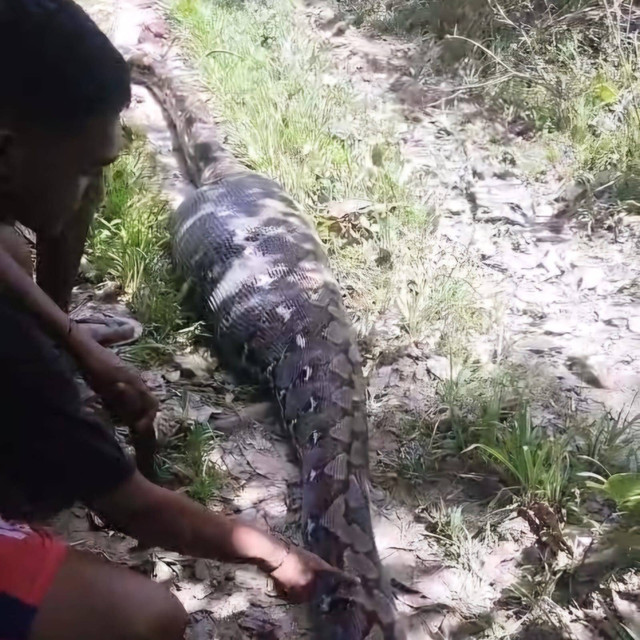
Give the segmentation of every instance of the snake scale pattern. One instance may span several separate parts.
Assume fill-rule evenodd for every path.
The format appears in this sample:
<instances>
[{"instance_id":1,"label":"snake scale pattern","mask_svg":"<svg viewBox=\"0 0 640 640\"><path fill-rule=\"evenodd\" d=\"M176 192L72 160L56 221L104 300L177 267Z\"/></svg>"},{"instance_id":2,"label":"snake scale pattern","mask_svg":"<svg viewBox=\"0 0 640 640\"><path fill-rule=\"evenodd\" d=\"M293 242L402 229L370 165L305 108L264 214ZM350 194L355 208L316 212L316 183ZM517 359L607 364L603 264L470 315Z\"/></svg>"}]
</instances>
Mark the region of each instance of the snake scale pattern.
<instances>
[{"instance_id":1,"label":"snake scale pattern","mask_svg":"<svg viewBox=\"0 0 640 640\"><path fill-rule=\"evenodd\" d=\"M331 564L357 577L353 586L329 576L319 585L312 606L315 636L333 640L400 640L404 635L397 620L388 582L383 575L372 529L369 498L368 439L364 381L359 350L339 290L314 227L277 183L245 168L217 142L216 127L197 115L193 99L180 92L176 80L147 58L133 56L130 61L134 81L147 87L162 107L175 136L190 179L198 189L174 211L172 229L173 254L181 273L195 285L200 313L214 337L218 354L228 366L249 375L255 381L269 381L301 462L303 484L302 517L304 539L307 547Z\"/></svg>"}]
</instances>

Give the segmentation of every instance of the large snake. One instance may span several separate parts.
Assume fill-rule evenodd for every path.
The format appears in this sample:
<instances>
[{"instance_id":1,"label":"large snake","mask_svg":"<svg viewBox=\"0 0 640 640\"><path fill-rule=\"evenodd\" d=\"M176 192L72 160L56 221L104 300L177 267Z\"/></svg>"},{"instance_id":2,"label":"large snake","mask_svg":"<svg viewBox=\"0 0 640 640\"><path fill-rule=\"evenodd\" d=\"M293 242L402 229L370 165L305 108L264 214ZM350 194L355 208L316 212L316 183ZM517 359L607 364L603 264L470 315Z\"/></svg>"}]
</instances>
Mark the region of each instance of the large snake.
<instances>
[{"instance_id":1,"label":"large snake","mask_svg":"<svg viewBox=\"0 0 640 640\"><path fill-rule=\"evenodd\" d=\"M303 530L306 546L329 563L356 577L354 585L329 577L319 585L312 605L316 637L334 640L397 640L404 637L396 617L389 586L382 571L372 529L369 497L368 432L361 358L354 334L320 240L313 225L277 183L242 166L218 141L214 125L208 124L206 116L198 115L193 98L187 99L167 72L140 55L130 58L133 80L147 87L163 108L196 191L184 200L172 217L172 245L178 269L196 286L199 311L215 339L216 352L228 366L270 384L301 461L303 485Z\"/></svg>"}]
</instances>

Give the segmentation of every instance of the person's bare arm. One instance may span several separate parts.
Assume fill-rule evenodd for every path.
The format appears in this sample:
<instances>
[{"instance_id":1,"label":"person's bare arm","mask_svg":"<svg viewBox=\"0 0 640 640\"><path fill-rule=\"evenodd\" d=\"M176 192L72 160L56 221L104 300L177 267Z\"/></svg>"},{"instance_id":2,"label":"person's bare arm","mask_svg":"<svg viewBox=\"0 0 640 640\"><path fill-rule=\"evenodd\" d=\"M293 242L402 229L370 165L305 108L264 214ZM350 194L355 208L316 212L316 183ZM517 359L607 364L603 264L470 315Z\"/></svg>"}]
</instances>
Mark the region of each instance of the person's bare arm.
<instances>
[{"instance_id":1,"label":"person's bare arm","mask_svg":"<svg viewBox=\"0 0 640 640\"><path fill-rule=\"evenodd\" d=\"M338 571L316 556L302 549L290 546L246 523L213 512L182 495L150 483L137 472L131 478L112 493L91 505L115 526L144 543L193 556L219 560L254 564L271 575L281 589L293 600L309 599L318 573Z\"/></svg>"},{"instance_id":2,"label":"person's bare arm","mask_svg":"<svg viewBox=\"0 0 640 640\"><path fill-rule=\"evenodd\" d=\"M89 351L88 343L83 334L72 330L69 317L35 283L31 277L16 262L5 250L0 247L0 281L5 291L17 299L39 319L44 330L52 337L68 349L70 353L80 361L85 360Z\"/></svg>"},{"instance_id":3,"label":"person's bare arm","mask_svg":"<svg viewBox=\"0 0 640 640\"><path fill-rule=\"evenodd\" d=\"M4 292L15 298L38 319L43 330L66 349L74 358L87 377L87 381L103 399L106 405L124 421L134 432L136 449L141 454L141 464L147 474L151 472L155 436L153 423L158 403L148 390L135 370L128 367L112 352L100 346L87 331L74 323L42 290L6 250L0 247L0 285Z\"/></svg>"}]
</instances>

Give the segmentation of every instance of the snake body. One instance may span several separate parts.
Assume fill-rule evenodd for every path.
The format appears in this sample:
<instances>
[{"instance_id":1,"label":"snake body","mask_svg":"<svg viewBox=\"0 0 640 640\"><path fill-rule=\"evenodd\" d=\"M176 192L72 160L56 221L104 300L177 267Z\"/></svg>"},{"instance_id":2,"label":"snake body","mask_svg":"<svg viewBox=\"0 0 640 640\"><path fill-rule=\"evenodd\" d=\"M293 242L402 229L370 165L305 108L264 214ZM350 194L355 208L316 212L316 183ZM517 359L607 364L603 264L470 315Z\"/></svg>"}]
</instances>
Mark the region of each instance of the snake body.
<instances>
[{"instance_id":1,"label":"snake body","mask_svg":"<svg viewBox=\"0 0 640 640\"><path fill-rule=\"evenodd\" d=\"M177 91L175 82L148 63L131 62L134 80L147 86L163 108L176 133L179 148L196 191L179 206L172 219L172 246L179 270L195 284L200 313L215 339L217 353L228 366L270 384L301 461L303 492L302 506L303 534L307 547L326 561L358 578L352 586L329 576L319 585L312 607L317 637L335 640L397 640L404 636L398 626L389 586L383 574L372 530L369 496L368 439L364 379L355 335L344 307L342 297L313 224L276 182L243 167L217 142L215 128L196 115L190 101Z\"/></svg>"}]
</instances>

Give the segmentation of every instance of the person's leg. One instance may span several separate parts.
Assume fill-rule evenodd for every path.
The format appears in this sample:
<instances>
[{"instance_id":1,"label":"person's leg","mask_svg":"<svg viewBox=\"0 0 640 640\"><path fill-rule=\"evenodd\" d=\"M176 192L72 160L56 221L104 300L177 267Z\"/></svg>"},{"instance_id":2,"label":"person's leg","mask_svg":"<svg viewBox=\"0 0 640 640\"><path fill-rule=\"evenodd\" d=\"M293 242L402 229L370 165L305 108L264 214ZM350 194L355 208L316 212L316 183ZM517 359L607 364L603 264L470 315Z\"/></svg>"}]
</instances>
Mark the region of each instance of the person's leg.
<instances>
[{"instance_id":1,"label":"person's leg","mask_svg":"<svg viewBox=\"0 0 640 640\"><path fill-rule=\"evenodd\" d=\"M187 615L183 607L167 588L152 581L133 571L108 564L88 554L69 550L66 556L38 610L28 640L145 640L182 640L184 633Z\"/></svg>"},{"instance_id":2,"label":"person's leg","mask_svg":"<svg viewBox=\"0 0 640 640\"><path fill-rule=\"evenodd\" d=\"M57 236L37 236L36 277L38 285L67 313L73 287L85 247L87 236L96 211L104 197L103 173L92 179L84 194L80 205L74 215ZM88 323L88 327L96 341L106 346L131 339L134 334L134 327L127 323L115 326Z\"/></svg>"},{"instance_id":3,"label":"person's leg","mask_svg":"<svg viewBox=\"0 0 640 640\"><path fill-rule=\"evenodd\" d=\"M53 537L45 530L35 530L22 523L10 522L0 519L0 637L9 640L182 640L186 624L186 612L174 596L164 587L130 570L111 565L89 554L70 549L60 540Z\"/></svg>"}]
</instances>

